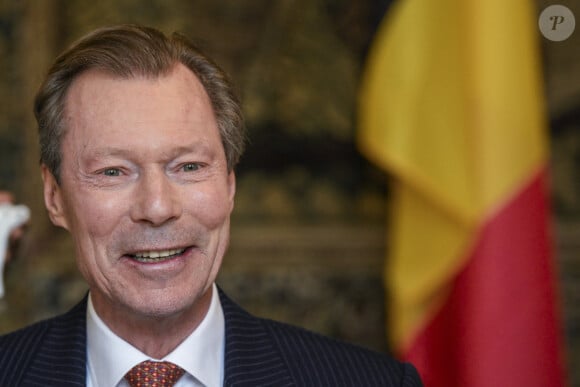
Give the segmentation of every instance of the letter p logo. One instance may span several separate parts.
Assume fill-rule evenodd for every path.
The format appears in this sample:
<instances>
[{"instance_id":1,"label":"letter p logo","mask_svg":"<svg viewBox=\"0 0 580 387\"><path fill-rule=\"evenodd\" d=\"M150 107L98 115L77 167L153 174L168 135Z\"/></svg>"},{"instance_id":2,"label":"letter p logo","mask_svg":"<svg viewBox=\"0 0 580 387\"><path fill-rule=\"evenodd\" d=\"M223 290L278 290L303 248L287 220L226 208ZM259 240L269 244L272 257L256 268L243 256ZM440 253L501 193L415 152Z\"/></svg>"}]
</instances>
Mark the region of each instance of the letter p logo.
<instances>
[{"instance_id":1,"label":"letter p logo","mask_svg":"<svg viewBox=\"0 0 580 387\"><path fill-rule=\"evenodd\" d=\"M575 28L575 18L572 12L567 7L560 5L551 5L544 9L539 16L538 24L541 32L546 39L553 41L563 41L570 37Z\"/></svg>"}]
</instances>

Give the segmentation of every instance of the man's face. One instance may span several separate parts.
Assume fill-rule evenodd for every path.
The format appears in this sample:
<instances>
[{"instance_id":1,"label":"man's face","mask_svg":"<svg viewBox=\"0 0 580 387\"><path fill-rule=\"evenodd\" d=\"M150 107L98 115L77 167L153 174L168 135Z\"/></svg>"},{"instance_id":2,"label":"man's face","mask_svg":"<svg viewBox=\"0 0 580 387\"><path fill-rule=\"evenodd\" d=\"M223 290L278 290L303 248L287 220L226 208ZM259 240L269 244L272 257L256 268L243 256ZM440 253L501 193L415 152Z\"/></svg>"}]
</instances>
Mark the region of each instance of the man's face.
<instances>
[{"instance_id":1,"label":"man's face","mask_svg":"<svg viewBox=\"0 0 580 387\"><path fill-rule=\"evenodd\" d=\"M75 242L78 267L89 284L95 308L104 317L113 311L130 312L137 316L164 317L195 309L215 279L228 243L230 214L233 208L235 181L234 172L228 173L225 156L217 125L208 96L198 79L185 66L179 65L170 75L155 79L120 79L92 70L81 75L72 84L66 97L65 120L67 131L62 144L61 183L57 184L51 174L44 168L45 199L52 221L70 232Z\"/></svg>"}]
</instances>

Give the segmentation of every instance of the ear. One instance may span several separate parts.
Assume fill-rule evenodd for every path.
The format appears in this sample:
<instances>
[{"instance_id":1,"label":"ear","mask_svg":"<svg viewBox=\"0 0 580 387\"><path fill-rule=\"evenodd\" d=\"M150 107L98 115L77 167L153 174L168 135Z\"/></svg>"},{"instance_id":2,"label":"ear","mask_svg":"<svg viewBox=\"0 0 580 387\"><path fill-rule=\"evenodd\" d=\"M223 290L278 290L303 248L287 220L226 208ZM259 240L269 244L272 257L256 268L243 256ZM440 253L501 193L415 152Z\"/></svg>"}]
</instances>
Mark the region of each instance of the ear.
<instances>
[{"instance_id":1,"label":"ear","mask_svg":"<svg viewBox=\"0 0 580 387\"><path fill-rule=\"evenodd\" d=\"M229 196L229 200L231 204L231 210L233 210L234 206L234 200L236 189L236 179L234 171L232 170L229 174L227 180L228 187L229 193L228 191Z\"/></svg>"},{"instance_id":2,"label":"ear","mask_svg":"<svg viewBox=\"0 0 580 387\"><path fill-rule=\"evenodd\" d=\"M49 217L53 224L63 228L69 230L68 222L65 215L62 191L61 187L52 173L45 164L41 164L41 171L43 182L43 189L45 205L47 209Z\"/></svg>"}]
</instances>

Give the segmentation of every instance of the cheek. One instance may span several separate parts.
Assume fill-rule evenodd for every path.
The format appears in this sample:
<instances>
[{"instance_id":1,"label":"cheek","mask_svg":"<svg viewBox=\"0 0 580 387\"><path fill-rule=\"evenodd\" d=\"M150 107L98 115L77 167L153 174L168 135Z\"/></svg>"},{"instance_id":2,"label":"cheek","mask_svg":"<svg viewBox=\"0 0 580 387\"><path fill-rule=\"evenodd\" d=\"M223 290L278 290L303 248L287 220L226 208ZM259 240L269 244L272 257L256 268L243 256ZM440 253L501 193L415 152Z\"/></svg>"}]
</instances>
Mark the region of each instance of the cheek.
<instances>
[{"instance_id":1,"label":"cheek","mask_svg":"<svg viewBox=\"0 0 580 387\"><path fill-rule=\"evenodd\" d=\"M212 189L208 190L197 191L188 197L186 203L188 203L189 212L196 216L201 223L208 229L214 229L220 227L228 220L233 208L226 189Z\"/></svg>"},{"instance_id":2,"label":"cheek","mask_svg":"<svg viewBox=\"0 0 580 387\"><path fill-rule=\"evenodd\" d=\"M97 238L110 235L117 226L122 216L126 211L123 196L114 194L108 195L97 194L94 192L80 191L71 202L72 205L67 210L67 216L72 222L71 234L76 235L81 238Z\"/></svg>"}]
</instances>

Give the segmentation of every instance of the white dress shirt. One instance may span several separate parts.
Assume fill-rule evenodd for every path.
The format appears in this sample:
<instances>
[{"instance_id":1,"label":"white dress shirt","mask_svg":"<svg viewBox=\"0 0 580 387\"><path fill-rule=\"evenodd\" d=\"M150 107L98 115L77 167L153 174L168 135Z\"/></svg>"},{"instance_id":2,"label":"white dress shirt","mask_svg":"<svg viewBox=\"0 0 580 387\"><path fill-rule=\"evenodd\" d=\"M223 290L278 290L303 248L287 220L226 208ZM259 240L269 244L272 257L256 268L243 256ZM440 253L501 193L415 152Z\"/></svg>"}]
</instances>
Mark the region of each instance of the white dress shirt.
<instances>
[{"instance_id":1,"label":"white dress shirt","mask_svg":"<svg viewBox=\"0 0 580 387\"><path fill-rule=\"evenodd\" d=\"M208 387L221 386L223 382L225 333L225 325L223 313L216 285L213 284L211 301L209 309L205 317L197 328L173 351L162 359L153 359L140 351L111 331L95 312L90 295L88 300L87 315L87 387L128 387L128 383L124 379L124 375L132 368L144 360L169 361L183 368L186 372L179 380L175 387L203 386Z\"/></svg>"}]
</instances>

